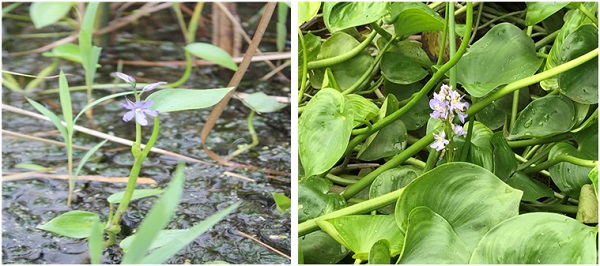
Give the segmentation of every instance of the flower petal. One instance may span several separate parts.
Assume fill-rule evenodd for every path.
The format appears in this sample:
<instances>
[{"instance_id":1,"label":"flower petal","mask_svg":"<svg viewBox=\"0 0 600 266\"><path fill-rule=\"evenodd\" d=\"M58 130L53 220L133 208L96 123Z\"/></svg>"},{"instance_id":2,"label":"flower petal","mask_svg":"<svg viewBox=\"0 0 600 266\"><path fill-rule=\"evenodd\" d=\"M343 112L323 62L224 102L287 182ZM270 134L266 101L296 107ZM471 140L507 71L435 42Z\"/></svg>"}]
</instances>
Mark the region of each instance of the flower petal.
<instances>
[{"instance_id":1,"label":"flower petal","mask_svg":"<svg viewBox=\"0 0 600 266\"><path fill-rule=\"evenodd\" d=\"M150 107L154 104L153 100L150 99L146 101L141 101L140 103L140 107L138 108L146 109Z\"/></svg>"},{"instance_id":2,"label":"flower petal","mask_svg":"<svg viewBox=\"0 0 600 266\"><path fill-rule=\"evenodd\" d=\"M148 115L154 117L158 115L160 113L156 110L146 109L142 109L143 112Z\"/></svg>"},{"instance_id":3,"label":"flower petal","mask_svg":"<svg viewBox=\"0 0 600 266\"><path fill-rule=\"evenodd\" d=\"M161 85L166 84L168 83L166 82L158 82L150 84L149 84L143 87L142 92L148 91L152 90Z\"/></svg>"},{"instance_id":4,"label":"flower petal","mask_svg":"<svg viewBox=\"0 0 600 266\"><path fill-rule=\"evenodd\" d=\"M120 72L114 72L115 75L125 81L129 83L134 83L136 82L134 78L130 76Z\"/></svg>"},{"instance_id":5,"label":"flower petal","mask_svg":"<svg viewBox=\"0 0 600 266\"><path fill-rule=\"evenodd\" d=\"M148 122L146 117L143 112L141 112L137 111L136 113L135 111L136 122L140 124L141 126L145 126L148 125Z\"/></svg>"},{"instance_id":6,"label":"flower petal","mask_svg":"<svg viewBox=\"0 0 600 266\"><path fill-rule=\"evenodd\" d=\"M131 111L126 112L124 116L123 115L123 120L126 122L130 121L133 117L135 113L132 109Z\"/></svg>"}]
</instances>

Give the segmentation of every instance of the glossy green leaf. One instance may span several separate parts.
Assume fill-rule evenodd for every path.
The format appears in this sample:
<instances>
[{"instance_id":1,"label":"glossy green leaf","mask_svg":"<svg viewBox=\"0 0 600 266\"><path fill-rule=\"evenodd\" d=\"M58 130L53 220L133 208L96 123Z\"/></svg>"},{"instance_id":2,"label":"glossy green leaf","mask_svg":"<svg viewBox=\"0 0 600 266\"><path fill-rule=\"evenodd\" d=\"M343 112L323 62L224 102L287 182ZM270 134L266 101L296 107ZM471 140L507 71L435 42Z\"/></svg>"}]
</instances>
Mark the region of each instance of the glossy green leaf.
<instances>
[{"instance_id":1,"label":"glossy green leaf","mask_svg":"<svg viewBox=\"0 0 600 266\"><path fill-rule=\"evenodd\" d=\"M408 41L401 41L394 47L383 54L381 61L381 72L388 81L399 84L411 84L419 81L429 74L428 70L432 63L420 44Z\"/></svg>"},{"instance_id":2,"label":"glossy green leaf","mask_svg":"<svg viewBox=\"0 0 600 266\"><path fill-rule=\"evenodd\" d=\"M395 215L397 224L406 232L410 211L419 206L426 206L447 220L464 243L468 250L472 251L485 233L502 221L518 214L519 204L522 192L514 189L504 183L492 173L476 165L462 162L454 162L441 165L422 175L405 187L397 202Z\"/></svg>"},{"instance_id":3,"label":"glossy green leaf","mask_svg":"<svg viewBox=\"0 0 600 266\"><path fill-rule=\"evenodd\" d=\"M355 120L364 120L368 121L377 116L379 109L377 105L370 100L360 95L354 94L345 95L346 100L355 115L353 116ZM362 123L358 121L353 122L353 128Z\"/></svg>"},{"instance_id":4,"label":"glossy green leaf","mask_svg":"<svg viewBox=\"0 0 600 266\"><path fill-rule=\"evenodd\" d=\"M280 193L273 192L271 193L274 199L277 206L277 210L284 213L290 212L289 211L291 207L291 199L286 196L285 195Z\"/></svg>"},{"instance_id":5,"label":"glossy green leaf","mask_svg":"<svg viewBox=\"0 0 600 266\"><path fill-rule=\"evenodd\" d=\"M369 264L390 264L390 245L388 240L386 239L381 239L373 244L369 252L368 263Z\"/></svg>"},{"instance_id":6,"label":"glossy green leaf","mask_svg":"<svg viewBox=\"0 0 600 266\"><path fill-rule=\"evenodd\" d=\"M390 215L351 215L327 220L320 220L316 221L317 225L324 231L333 237L337 241L354 252L353 258L363 260L367 260L371 248L374 243L382 239L388 240L390 244L390 252L391 256L396 256L401 252L403 243L404 236L398 227L394 222L394 217Z\"/></svg>"},{"instance_id":7,"label":"glossy green leaf","mask_svg":"<svg viewBox=\"0 0 600 266\"><path fill-rule=\"evenodd\" d=\"M542 21L567 5L570 2L553 2L548 1L548 2L526 2L527 8L527 12L525 20L525 24L528 26L532 26Z\"/></svg>"},{"instance_id":8,"label":"glossy green leaf","mask_svg":"<svg viewBox=\"0 0 600 266\"><path fill-rule=\"evenodd\" d=\"M502 180L506 181L509 177L517 168L517 162L514 154L512 150L505 139L502 132L497 132L492 135L490 140L493 150L493 162L494 168L493 173Z\"/></svg>"},{"instance_id":9,"label":"glossy green leaf","mask_svg":"<svg viewBox=\"0 0 600 266\"><path fill-rule=\"evenodd\" d=\"M52 49L51 52L47 52L43 53L43 56L50 57L56 57L61 58L75 62L80 63L82 62L81 56L79 48L80 47L75 44L70 43L66 43L57 46Z\"/></svg>"},{"instance_id":10,"label":"glossy green leaf","mask_svg":"<svg viewBox=\"0 0 600 266\"><path fill-rule=\"evenodd\" d=\"M495 130L503 126L505 122L509 120L512 110L513 94L511 93L504 96L499 99L494 101L489 105L484 108L475 115L477 121L482 123L492 130ZM528 88L524 88L519 90L519 95L518 112L525 108L530 101L530 97ZM496 88L498 89L494 89L487 95L490 95L501 87Z\"/></svg>"},{"instance_id":11,"label":"glossy green leaf","mask_svg":"<svg viewBox=\"0 0 600 266\"><path fill-rule=\"evenodd\" d=\"M206 108L217 104L227 93L234 88L230 87L228 88L206 89L202 90L190 89L166 89L155 92L146 98L153 100L154 104L151 108L163 113L195 109Z\"/></svg>"},{"instance_id":12,"label":"glossy green leaf","mask_svg":"<svg viewBox=\"0 0 600 266\"><path fill-rule=\"evenodd\" d=\"M562 162L552 166L548 169L552 179L558 188L567 195L574 198L578 198L581 187L585 184L590 184L591 182L588 175L592 168L580 166L566 162ZM580 153L576 148L565 142L559 142L550 151L548 158L552 159L561 154L569 155L584 159L588 159L597 160L597 158L587 158Z\"/></svg>"},{"instance_id":13,"label":"glossy green leaf","mask_svg":"<svg viewBox=\"0 0 600 266\"><path fill-rule=\"evenodd\" d=\"M533 202L541 198L554 196L554 192L551 188L519 171L516 172L505 181L507 184L516 189L523 191L523 195L522 200L526 201Z\"/></svg>"},{"instance_id":14,"label":"glossy green leaf","mask_svg":"<svg viewBox=\"0 0 600 266\"><path fill-rule=\"evenodd\" d=\"M402 166L398 168L393 168L385 171L376 177L369 189L369 200L386 194L397 190L404 187L417 178L421 171L414 167L408 166ZM395 207L395 203L378 209L379 212L385 214L390 214L394 212Z\"/></svg>"},{"instance_id":15,"label":"glossy green leaf","mask_svg":"<svg viewBox=\"0 0 600 266\"><path fill-rule=\"evenodd\" d=\"M469 150L468 159L469 161L486 169L489 171L493 171L494 168L493 163L493 149L491 143L492 131L481 123L475 121L475 122L471 139L471 145ZM469 126L469 121L464 126L464 130L467 131Z\"/></svg>"},{"instance_id":16,"label":"glossy green leaf","mask_svg":"<svg viewBox=\"0 0 600 266\"><path fill-rule=\"evenodd\" d=\"M341 30L371 23L377 21L387 13L388 2L323 2L323 19L326 26L331 33Z\"/></svg>"},{"instance_id":17,"label":"glossy green leaf","mask_svg":"<svg viewBox=\"0 0 600 266\"><path fill-rule=\"evenodd\" d=\"M255 111L260 113L264 113L275 112L280 110L286 107L288 105L279 102L273 97L269 96L262 92L256 92L251 94L244 98L243 103Z\"/></svg>"},{"instance_id":18,"label":"glossy green leaf","mask_svg":"<svg viewBox=\"0 0 600 266\"><path fill-rule=\"evenodd\" d=\"M334 65L330 67L337 83L342 91L350 87L361 78L366 68L367 69L374 63L374 59L366 50L362 50L359 54L348 60L342 63ZM349 34L339 31L341 32L336 32L322 44L317 59L319 60L333 57L344 54L350 51L354 48L359 45L359 42ZM310 70L310 84L317 89L321 87L325 71L324 67L323 68Z\"/></svg>"},{"instance_id":19,"label":"glossy green leaf","mask_svg":"<svg viewBox=\"0 0 600 266\"><path fill-rule=\"evenodd\" d=\"M566 97L558 95L550 95L533 101L520 113L507 139L512 140L524 138L547 137L555 135L569 131L573 127L575 120L575 109L573 103Z\"/></svg>"},{"instance_id":20,"label":"glossy green leaf","mask_svg":"<svg viewBox=\"0 0 600 266\"><path fill-rule=\"evenodd\" d=\"M342 208L346 206L345 200L338 193L326 193L332 185L331 181L319 177L313 176L305 178L300 182L298 184L298 222L303 222L310 219L315 218L321 215L329 213Z\"/></svg>"},{"instance_id":21,"label":"glossy green leaf","mask_svg":"<svg viewBox=\"0 0 600 266\"><path fill-rule=\"evenodd\" d=\"M302 250L304 264L334 264L345 258L350 251L339 243L328 234L319 230L308 234L299 238L298 241L298 245Z\"/></svg>"},{"instance_id":22,"label":"glossy green leaf","mask_svg":"<svg viewBox=\"0 0 600 266\"><path fill-rule=\"evenodd\" d=\"M148 250L152 250L165 245L171 241L175 239L179 239L183 237L188 234L189 234L189 230L183 229L169 229L165 230L161 230L158 234L155 239L149 247ZM120 249L121 247L126 254L131 247L132 244L137 235L136 234L128 236L119 243Z\"/></svg>"},{"instance_id":23,"label":"glossy green leaf","mask_svg":"<svg viewBox=\"0 0 600 266\"><path fill-rule=\"evenodd\" d=\"M471 257L470 263L475 264L597 264L596 232L594 228L586 226L569 217L560 214L539 212L525 214L509 219L492 229L481 241Z\"/></svg>"},{"instance_id":24,"label":"glossy green leaf","mask_svg":"<svg viewBox=\"0 0 600 266\"><path fill-rule=\"evenodd\" d=\"M163 189L135 189L130 200L131 201L143 198L157 195L161 194L165 192ZM120 203L124 195L125 191L120 191L122 192L118 192L114 193L107 198L108 203L116 204Z\"/></svg>"},{"instance_id":25,"label":"glossy green leaf","mask_svg":"<svg viewBox=\"0 0 600 266\"><path fill-rule=\"evenodd\" d=\"M71 8L73 4L70 2L35 2L31 4L29 11L30 17L34 25L37 29L53 24L61 19L68 13Z\"/></svg>"},{"instance_id":26,"label":"glossy green leaf","mask_svg":"<svg viewBox=\"0 0 600 266\"><path fill-rule=\"evenodd\" d=\"M520 29L514 25L509 23L502 23L495 26L490 30L480 39L472 45L456 65L457 71L457 80L471 96L481 97L487 94L496 87L533 75L537 70L542 62L542 59L537 57L533 41Z\"/></svg>"},{"instance_id":27,"label":"glossy green leaf","mask_svg":"<svg viewBox=\"0 0 600 266\"><path fill-rule=\"evenodd\" d=\"M185 165L181 162L177 167L174 175L169 185L160 199L155 203L146 216L137 230L135 239L133 240L129 251L123 257L122 263L125 264L143 263L144 258L152 243L156 238L159 233L169 222L177 209L183 191L184 171Z\"/></svg>"},{"instance_id":28,"label":"glossy green leaf","mask_svg":"<svg viewBox=\"0 0 600 266\"><path fill-rule=\"evenodd\" d=\"M304 22L308 21L318 14L321 4L321 2L298 2L298 26L301 26Z\"/></svg>"},{"instance_id":29,"label":"glossy green leaf","mask_svg":"<svg viewBox=\"0 0 600 266\"><path fill-rule=\"evenodd\" d=\"M197 57L213 62L231 70L236 71L238 67L234 61L231 55L221 48L217 46L207 43L192 43L185 46L185 49L192 54Z\"/></svg>"},{"instance_id":30,"label":"glossy green leaf","mask_svg":"<svg viewBox=\"0 0 600 266\"><path fill-rule=\"evenodd\" d=\"M184 248L184 247L197 238L202 234L207 231L233 211L240 205L240 201L224 209L200 222L187 230L187 233L176 236L171 235L171 236L164 239L160 239L157 237L153 243L157 241L163 241L166 243L159 247L143 259L141 263L144 264L161 264ZM131 243L135 243L134 239Z\"/></svg>"},{"instance_id":31,"label":"glossy green leaf","mask_svg":"<svg viewBox=\"0 0 600 266\"><path fill-rule=\"evenodd\" d=\"M103 235L101 230L100 225L99 219L95 219L91 226L90 231L88 242L88 247L90 259L90 264L101 264L101 257L103 249Z\"/></svg>"},{"instance_id":32,"label":"glossy green leaf","mask_svg":"<svg viewBox=\"0 0 600 266\"><path fill-rule=\"evenodd\" d=\"M410 213L408 219L408 225L403 250L397 264L466 264L469 259L470 253L460 238L453 229L451 224L442 217L429 208L424 206L420 206L413 209Z\"/></svg>"},{"instance_id":33,"label":"glossy green leaf","mask_svg":"<svg viewBox=\"0 0 600 266\"><path fill-rule=\"evenodd\" d=\"M320 51L321 45L321 38L315 35L308 31L303 37L304 41L304 45L306 49L301 45L300 38L298 38L298 84L300 84L302 79L302 71L304 62L304 58L303 54L306 50L307 56L307 63L316 59Z\"/></svg>"},{"instance_id":34,"label":"glossy green leaf","mask_svg":"<svg viewBox=\"0 0 600 266\"><path fill-rule=\"evenodd\" d=\"M587 62L568 71L562 73L558 75L558 85L562 94L577 102L587 104L594 104L598 103L598 59L596 58ZM564 41L560 51L561 57L558 63L565 63L598 48L598 28L590 23L579 27L567 37Z\"/></svg>"},{"instance_id":35,"label":"glossy green leaf","mask_svg":"<svg viewBox=\"0 0 600 266\"><path fill-rule=\"evenodd\" d=\"M298 126L298 142L299 157L304 169L306 176L318 175L325 172L335 165L344 153L349 140L353 124L353 113L350 106L346 101L344 96L340 92L333 89L324 88L320 90L308 103L299 119Z\"/></svg>"},{"instance_id":36,"label":"glossy green leaf","mask_svg":"<svg viewBox=\"0 0 600 266\"><path fill-rule=\"evenodd\" d=\"M597 124L598 118L592 120L592 122L589 127L574 134L577 144L578 150L582 157L583 158L590 158L588 159L598 158L598 139L599 141L598 134L598 122Z\"/></svg>"},{"instance_id":37,"label":"glossy green leaf","mask_svg":"<svg viewBox=\"0 0 600 266\"><path fill-rule=\"evenodd\" d=\"M568 12L564 17L564 23L557 35L550 50L544 67L544 71L548 70L555 67L561 63L563 55L561 55L561 52L564 40L574 31L582 25L587 23L591 23L585 14L579 10L575 9ZM543 89L547 91L551 91L559 89L558 82L558 76L554 76L541 81L540 84ZM595 2L589 2L580 4L586 9L591 10L596 9L597 3Z\"/></svg>"},{"instance_id":38,"label":"glossy green leaf","mask_svg":"<svg viewBox=\"0 0 600 266\"><path fill-rule=\"evenodd\" d=\"M391 123L380 130L376 133L368 137L358 154L359 159L367 161L372 161L383 158L393 156L404 150L407 144L407 130L402 120L396 120Z\"/></svg>"},{"instance_id":39,"label":"glossy green leaf","mask_svg":"<svg viewBox=\"0 0 600 266\"><path fill-rule=\"evenodd\" d=\"M92 226L99 220L99 216L96 214L91 212L74 210L76 211L72 211L64 213L42 225L37 226L36 228L47 231L52 232L64 236L72 238L79 239L89 237L91 230Z\"/></svg>"},{"instance_id":40,"label":"glossy green leaf","mask_svg":"<svg viewBox=\"0 0 600 266\"><path fill-rule=\"evenodd\" d=\"M389 17L385 18L385 22L389 24L393 23L396 34L399 37L421 32L442 31L444 26L444 19L427 5L421 2L394 2L390 4L390 13Z\"/></svg>"}]
</instances>

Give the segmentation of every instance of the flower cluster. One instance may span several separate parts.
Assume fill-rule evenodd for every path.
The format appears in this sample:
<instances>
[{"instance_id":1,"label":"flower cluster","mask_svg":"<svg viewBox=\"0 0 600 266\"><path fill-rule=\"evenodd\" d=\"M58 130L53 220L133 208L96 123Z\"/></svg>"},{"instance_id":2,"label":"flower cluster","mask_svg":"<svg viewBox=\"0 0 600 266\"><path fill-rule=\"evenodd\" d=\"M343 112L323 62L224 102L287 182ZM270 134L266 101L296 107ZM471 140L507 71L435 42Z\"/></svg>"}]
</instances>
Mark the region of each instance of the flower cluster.
<instances>
[{"instance_id":1,"label":"flower cluster","mask_svg":"<svg viewBox=\"0 0 600 266\"><path fill-rule=\"evenodd\" d=\"M132 101L126 98L126 103L119 104L124 108L130 110L122 117L125 122L131 121L135 115L136 122L143 126L149 125L146 116L156 117L158 115L158 111L149 109L154 103L152 100L132 102ZM166 82L158 82L146 85L142 89L141 93L137 96L137 91L135 90L136 82L134 78L130 76L120 72L113 73L118 77L131 85L134 89L134 93L136 93L136 97L138 100L142 93L148 91L152 90L161 85L166 84Z\"/></svg>"},{"instance_id":2,"label":"flower cluster","mask_svg":"<svg viewBox=\"0 0 600 266\"><path fill-rule=\"evenodd\" d=\"M450 125L453 133L458 136L465 135L466 133L461 125L453 123L454 118L457 117L463 125L467 116L466 112L470 104L461 101L463 97L457 92L453 90L451 86L442 85L438 94L434 92L433 97L429 103L430 107L433 111L430 116L435 119L439 119L444 122ZM450 142L446 138L446 133L442 130L436 134L434 133L435 141L429 146L437 151L441 150Z\"/></svg>"}]
</instances>

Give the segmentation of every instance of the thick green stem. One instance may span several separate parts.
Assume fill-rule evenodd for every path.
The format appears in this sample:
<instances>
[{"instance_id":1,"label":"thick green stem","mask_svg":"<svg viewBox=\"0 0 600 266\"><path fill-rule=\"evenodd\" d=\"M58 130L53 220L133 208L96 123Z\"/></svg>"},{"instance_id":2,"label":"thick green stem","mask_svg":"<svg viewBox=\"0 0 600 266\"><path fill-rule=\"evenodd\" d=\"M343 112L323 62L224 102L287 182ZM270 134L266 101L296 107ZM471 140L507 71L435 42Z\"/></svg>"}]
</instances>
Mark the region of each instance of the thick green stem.
<instances>
[{"instance_id":1,"label":"thick green stem","mask_svg":"<svg viewBox=\"0 0 600 266\"><path fill-rule=\"evenodd\" d=\"M569 132L546 138L535 138L526 140L510 141L507 142L509 146L509 147L514 148L524 147L555 142L570 139L573 135Z\"/></svg>"},{"instance_id":2,"label":"thick green stem","mask_svg":"<svg viewBox=\"0 0 600 266\"><path fill-rule=\"evenodd\" d=\"M377 34L377 31L372 31L364 41L354 48L348 52L341 55L337 56L316 61L308 62L307 67L309 70L312 69L322 68L338 64L348 60L359 54L361 52L369 45Z\"/></svg>"},{"instance_id":3,"label":"thick green stem","mask_svg":"<svg viewBox=\"0 0 600 266\"><path fill-rule=\"evenodd\" d=\"M177 87L181 85L187 81L191 75L193 62L192 61L192 57L190 53L186 50L184 48L186 63L186 67L183 76L177 81L173 83L165 85L172 88Z\"/></svg>"},{"instance_id":4,"label":"thick green stem","mask_svg":"<svg viewBox=\"0 0 600 266\"><path fill-rule=\"evenodd\" d=\"M302 72L300 73L302 76L299 90L298 95L298 103L301 103L306 88L307 78L307 63L308 57L306 49L306 45L303 36L302 32L298 29L298 39L302 49L302 56L303 60L302 65Z\"/></svg>"},{"instance_id":5,"label":"thick green stem","mask_svg":"<svg viewBox=\"0 0 600 266\"><path fill-rule=\"evenodd\" d=\"M597 166L598 162L597 160L587 160L579 158L572 156L561 154L552 159L534 166L525 169L522 171L526 174L529 174L541 171L561 162L568 162L580 166L593 168L593 167Z\"/></svg>"}]
</instances>

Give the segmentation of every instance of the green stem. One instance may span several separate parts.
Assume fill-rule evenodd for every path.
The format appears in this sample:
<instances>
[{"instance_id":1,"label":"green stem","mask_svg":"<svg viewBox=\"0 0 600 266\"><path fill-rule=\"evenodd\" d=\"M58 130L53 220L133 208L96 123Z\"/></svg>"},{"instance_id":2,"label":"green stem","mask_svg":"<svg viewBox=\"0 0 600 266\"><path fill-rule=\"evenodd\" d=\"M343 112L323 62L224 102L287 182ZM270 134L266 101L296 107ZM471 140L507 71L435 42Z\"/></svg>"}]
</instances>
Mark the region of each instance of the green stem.
<instances>
[{"instance_id":1,"label":"green stem","mask_svg":"<svg viewBox=\"0 0 600 266\"><path fill-rule=\"evenodd\" d=\"M306 87L307 79L307 62L308 58L306 49L306 45L303 36L302 32L298 29L298 39L300 43L302 50L302 57L303 59L301 77L302 77L298 94L298 103L302 103L301 102L303 98Z\"/></svg>"},{"instance_id":2,"label":"green stem","mask_svg":"<svg viewBox=\"0 0 600 266\"><path fill-rule=\"evenodd\" d=\"M378 67L378 63L379 63L384 53L390 48L392 43L394 40L394 38L391 38L386 44L383 48L382 50L378 51L378 53L376 57L374 62L370 65L368 69L366 69L364 73L353 85L342 92L342 94L347 95L355 92L364 83L368 80L371 80L370 77L373 73L375 68Z\"/></svg>"},{"instance_id":3,"label":"green stem","mask_svg":"<svg viewBox=\"0 0 600 266\"><path fill-rule=\"evenodd\" d=\"M536 211L552 212L567 213L573 214L577 213L578 209L578 206L567 205L557 204L551 204L529 203L521 203L522 207L524 205L528 207L532 208Z\"/></svg>"},{"instance_id":4,"label":"green stem","mask_svg":"<svg viewBox=\"0 0 600 266\"><path fill-rule=\"evenodd\" d=\"M438 160L440 152L434 150L429 153L425 167L422 172L426 172L434 168Z\"/></svg>"},{"instance_id":5,"label":"green stem","mask_svg":"<svg viewBox=\"0 0 600 266\"><path fill-rule=\"evenodd\" d=\"M70 205L72 201L73 192L74 194L75 180L73 174L73 159L72 138L72 130L67 129L71 132L68 133L69 137L68 137L66 145L68 158L68 165L69 187L69 192L67 202L67 206L71 206Z\"/></svg>"},{"instance_id":6,"label":"green stem","mask_svg":"<svg viewBox=\"0 0 600 266\"><path fill-rule=\"evenodd\" d=\"M192 66L193 62L191 54L186 50L184 48L186 63L186 67L183 76L177 81L173 83L165 85L172 88L180 86L188 80L191 74L192 70Z\"/></svg>"},{"instance_id":7,"label":"green stem","mask_svg":"<svg viewBox=\"0 0 600 266\"><path fill-rule=\"evenodd\" d=\"M377 31L372 31L364 41L350 51L338 56L310 62L308 62L307 66L308 70L327 67L341 63L346 61L352 58L357 55L365 49L372 41L377 34Z\"/></svg>"},{"instance_id":8,"label":"green stem","mask_svg":"<svg viewBox=\"0 0 600 266\"><path fill-rule=\"evenodd\" d=\"M537 138L525 140L511 141L506 142L508 143L509 147L513 148L517 148L549 143L565 140L570 139L573 135L569 132L546 138Z\"/></svg>"},{"instance_id":9,"label":"green stem","mask_svg":"<svg viewBox=\"0 0 600 266\"><path fill-rule=\"evenodd\" d=\"M529 174L541 171L561 162L566 162L574 164L580 166L593 168L593 167L597 166L598 162L597 160L587 160L563 154L561 154L552 159L534 166L525 169L522 171L526 174Z\"/></svg>"},{"instance_id":10,"label":"green stem","mask_svg":"<svg viewBox=\"0 0 600 266\"><path fill-rule=\"evenodd\" d=\"M400 189L392 192L367 201L361 202L351 206L332 212L316 218L314 218L299 224L298 227L298 237L302 236L314 231L318 230L318 226L314 221L330 219L340 217L348 215L367 213L390 204L394 203L403 192L404 188Z\"/></svg>"},{"instance_id":11,"label":"green stem","mask_svg":"<svg viewBox=\"0 0 600 266\"><path fill-rule=\"evenodd\" d=\"M160 122L157 115L154 120L154 126L153 131L148 142L141 153L136 156L134 163L130 172L129 179L126 188L125 192L117 210L114 215L113 218L105 230L110 230L108 232L117 234L120 229L113 231L109 229L114 228L112 227L119 228L119 225L121 217L125 212L128 206L134 192L138 176L142 166L143 162L154 145L157 139L159 131L160 126ZM134 143L139 146L139 142Z\"/></svg>"},{"instance_id":12,"label":"green stem","mask_svg":"<svg viewBox=\"0 0 600 266\"><path fill-rule=\"evenodd\" d=\"M473 115L485 108L494 101L499 99L505 95L519 89L539 82L567 71L576 67L598 56L598 48L597 48L575 59L538 74L510 83L492 94L482 99L467 110L467 115Z\"/></svg>"},{"instance_id":13,"label":"green stem","mask_svg":"<svg viewBox=\"0 0 600 266\"><path fill-rule=\"evenodd\" d=\"M334 183L339 185L348 186L353 184L357 182L358 181L344 178L328 173L325 177Z\"/></svg>"},{"instance_id":14,"label":"green stem","mask_svg":"<svg viewBox=\"0 0 600 266\"><path fill-rule=\"evenodd\" d=\"M579 10L587 17L597 26L598 26L598 22L597 18L590 13L589 12L586 8L585 9L581 3L578 7Z\"/></svg>"},{"instance_id":15,"label":"green stem","mask_svg":"<svg viewBox=\"0 0 600 266\"><path fill-rule=\"evenodd\" d=\"M454 57L456 50L456 41L455 24L455 20L454 13L455 7L453 2L449 2L447 6L448 26L447 24L448 29L449 47L449 54L450 58ZM456 66L449 69L449 84L452 88L456 88L457 70ZM465 41L469 40L467 38Z\"/></svg>"},{"instance_id":16,"label":"green stem","mask_svg":"<svg viewBox=\"0 0 600 266\"><path fill-rule=\"evenodd\" d=\"M415 106L416 106L419 101L426 96L433 87L444 75L448 70L458 62L466 50L469 42L462 42L455 56L450 59L446 64L442 65L438 71L432 75L432 77L419 92L415 94L408 103L393 113L375 123L370 131L366 134L359 135L353 138L349 143L345 153L346 155L350 152L370 135L398 119L405 114ZM473 18L473 14L472 3L468 2L467 7L468 5L465 29L466 29L465 36L464 34L466 40L470 37Z\"/></svg>"},{"instance_id":17,"label":"green stem","mask_svg":"<svg viewBox=\"0 0 600 266\"><path fill-rule=\"evenodd\" d=\"M198 2L195 7L194 11L190 20L188 28L189 29L186 36L186 40L188 44L195 42L196 32L197 32L198 24L203 7L204 3L202 2Z\"/></svg>"},{"instance_id":18,"label":"green stem","mask_svg":"<svg viewBox=\"0 0 600 266\"><path fill-rule=\"evenodd\" d=\"M389 41L394 38L393 37L389 32L388 32L379 26L379 24L375 22L374 22L370 24L373 29L382 37L386 40Z\"/></svg>"},{"instance_id":19,"label":"green stem","mask_svg":"<svg viewBox=\"0 0 600 266\"><path fill-rule=\"evenodd\" d=\"M536 51L554 40L560 31L561 30L557 30L546 36L539 41L535 43L535 49Z\"/></svg>"}]
</instances>

